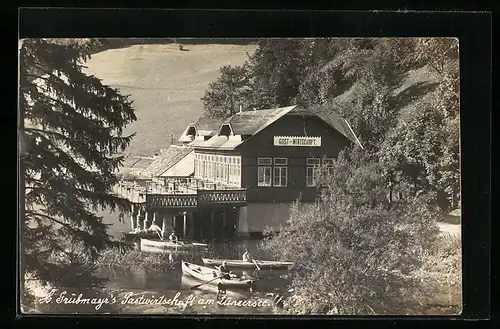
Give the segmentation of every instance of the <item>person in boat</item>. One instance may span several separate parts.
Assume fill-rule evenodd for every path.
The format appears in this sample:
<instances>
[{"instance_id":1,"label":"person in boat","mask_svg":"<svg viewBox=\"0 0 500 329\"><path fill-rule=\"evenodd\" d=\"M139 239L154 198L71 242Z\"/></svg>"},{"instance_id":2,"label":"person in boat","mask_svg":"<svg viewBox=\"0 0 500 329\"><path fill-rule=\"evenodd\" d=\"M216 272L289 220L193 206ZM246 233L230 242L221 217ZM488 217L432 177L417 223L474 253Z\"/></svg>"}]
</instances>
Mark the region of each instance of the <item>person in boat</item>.
<instances>
[{"instance_id":1,"label":"person in boat","mask_svg":"<svg viewBox=\"0 0 500 329\"><path fill-rule=\"evenodd\" d=\"M248 250L249 249L245 249L245 251L242 258L243 258L243 261L248 262L252 262L253 260L253 258Z\"/></svg>"},{"instance_id":2,"label":"person in boat","mask_svg":"<svg viewBox=\"0 0 500 329\"><path fill-rule=\"evenodd\" d=\"M222 277L222 278L227 279L231 279L231 272L227 267L227 261L223 261L220 267L218 268L221 273L221 275L224 274Z\"/></svg>"},{"instance_id":3,"label":"person in boat","mask_svg":"<svg viewBox=\"0 0 500 329\"><path fill-rule=\"evenodd\" d=\"M175 231L172 231L172 232L169 237L169 240L174 243L178 243L178 238L175 233Z\"/></svg>"},{"instance_id":4,"label":"person in boat","mask_svg":"<svg viewBox=\"0 0 500 329\"><path fill-rule=\"evenodd\" d=\"M162 236L161 233L162 231L160 227L154 223L152 223L148 230L148 231L157 233L160 237Z\"/></svg>"},{"instance_id":5,"label":"person in boat","mask_svg":"<svg viewBox=\"0 0 500 329\"><path fill-rule=\"evenodd\" d=\"M221 265L220 267L219 265L219 271L222 272L228 273L229 271L227 267L227 261L224 260Z\"/></svg>"}]
</instances>

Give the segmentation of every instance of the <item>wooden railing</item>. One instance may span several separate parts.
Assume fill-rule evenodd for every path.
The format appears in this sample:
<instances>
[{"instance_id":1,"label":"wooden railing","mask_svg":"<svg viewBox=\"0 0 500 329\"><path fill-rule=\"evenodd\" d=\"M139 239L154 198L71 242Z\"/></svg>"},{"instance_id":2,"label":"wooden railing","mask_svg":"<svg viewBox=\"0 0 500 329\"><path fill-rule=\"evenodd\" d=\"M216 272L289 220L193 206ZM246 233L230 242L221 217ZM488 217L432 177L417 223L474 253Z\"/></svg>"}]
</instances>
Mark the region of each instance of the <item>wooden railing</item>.
<instances>
[{"instance_id":1,"label":"wooden railing","mask_svg":"<svg viewBox=\"0 0 500 329\"><path fill-rule=\"evenodd\" d=\"M196 208L198 203L196 194L151 194L146 195L146 205L151 208Z\"/></svg>"},{"instance_id":2,"label":"wooden railing","mask_svg":"<svg viewBox=\"0 0 500 329\"><path fill-rule=\"evenodd\" d=\"M146 205L148 208L179 209L184 209L195 208L200 206L221 205L227 204L228 205L242 205L246 204L246 190L198 190L197 193L189 194L146 194Z\"/></svg>"},{"instance_id":3,"label":"wooden railing","mask_svg":"<svg viewBox=\"0 0 500 329\"><path fill-rule=\"evenodd\" d=\"M198 201L200 205L219 204L246 204L246 190L199 190L198 193Z\"/></svg>"}]
</instances>

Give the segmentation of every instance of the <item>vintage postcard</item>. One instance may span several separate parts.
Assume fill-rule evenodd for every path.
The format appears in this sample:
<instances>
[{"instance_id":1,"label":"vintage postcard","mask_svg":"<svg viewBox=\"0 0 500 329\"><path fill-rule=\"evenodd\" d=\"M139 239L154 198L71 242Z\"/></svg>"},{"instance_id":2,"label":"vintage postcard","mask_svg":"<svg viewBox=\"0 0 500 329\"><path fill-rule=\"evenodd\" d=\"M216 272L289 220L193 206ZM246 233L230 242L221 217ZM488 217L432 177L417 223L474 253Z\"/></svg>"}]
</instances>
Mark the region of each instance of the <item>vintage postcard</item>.
<instances>
[{"instance_id":1,"label":"vintage postcard","mask_svg":"<svg viewBox=\"0 0 500 329\"><path fill-rule=\"evenodd\" d=\"M19 45L19 163L22 194L20 218L20 306L23 313L52 314L137 314L346 315L457 315L462 309L461 197L459 144L459 43L457 38L133 39L23 39Z\"/></svg>"}]
</instances>

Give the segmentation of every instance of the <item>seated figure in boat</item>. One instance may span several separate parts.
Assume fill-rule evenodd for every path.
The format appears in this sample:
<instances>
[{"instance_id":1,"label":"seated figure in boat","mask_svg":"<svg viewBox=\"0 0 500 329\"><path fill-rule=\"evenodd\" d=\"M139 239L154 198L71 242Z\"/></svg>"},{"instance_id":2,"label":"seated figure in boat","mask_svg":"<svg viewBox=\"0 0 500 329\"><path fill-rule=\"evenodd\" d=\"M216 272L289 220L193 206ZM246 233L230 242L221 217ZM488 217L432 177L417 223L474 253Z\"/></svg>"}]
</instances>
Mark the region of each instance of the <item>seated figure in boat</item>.
<instances>
[{"instance_id":1,"label":"seated figure in boat","mask_svg":"<svg viewBox=\"0 0 500 329\"><path fill-rule=\"evenodd\" d=\"M220 267L218 268L221 273L222 274L220 275L225 274L222 278L227 279L231 279L231 271L228 270L227 265L227 261L223 261Z\"/></svg>"},{"instance_id":2,"label":"seated figure in boat","mask_svg":"<svg viewBox=\"0 0 500 329\"><path fill-rule=\"evenodd\" d=\"M246 248L242 258L244 260L242 261L248 262L252 262L253 260L253 259L249 251L248 252L248 248L247 250Z\"/></svg>"},{"instance_id":3,"label":"seated figure in boat","mask_svg":"<svg viewBox=\"0 0 500 329\"><path fill-rule=\"evenodd\" d=\"M221 265L220 267L219 265L219 271L221 272L228 273L229 271L227 267L227 261L223 261Z\"/></svg>"},{"instance_id":4,"label":"seated figure in boat","mask_svg":"<svg viewBox=\"0 0 500 329\"><path fill-rule=\"evenodd\" d=\"M161 238L162 235L162 231L160 227L154 223L152 223L148 230L148 231L157 233Z\"/></svg>"},{"instance_id":5,"label":"seated figure in boat","mask_svg":"<svg viewBox=\"0 0 500 329\"><path fill-rule=\"evenodd\" d=\"M178 242L178 238L175 233L175 231L172 231L172 232L169 237L169 240L174 243L177 243Z\"/></svg>"}]
</instances>

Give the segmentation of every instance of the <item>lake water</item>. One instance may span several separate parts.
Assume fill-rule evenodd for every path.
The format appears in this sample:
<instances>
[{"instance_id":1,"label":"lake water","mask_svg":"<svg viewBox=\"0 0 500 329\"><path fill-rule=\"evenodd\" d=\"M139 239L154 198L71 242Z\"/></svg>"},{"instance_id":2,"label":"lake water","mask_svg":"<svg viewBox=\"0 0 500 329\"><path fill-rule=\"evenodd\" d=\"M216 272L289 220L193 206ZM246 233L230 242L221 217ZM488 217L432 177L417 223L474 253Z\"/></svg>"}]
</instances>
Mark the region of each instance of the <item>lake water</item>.
<instances>
[{"instance_id":1,"label":"lake water","mask_svg":"<svg viewBox=\"0 0 500 329\"><path fill-rule=\"evenodd\" d=\"M120 290L140 295L145 294L151 298L162 296L174 296L180 293L179 298L188 300L191 294L196 299L193 304L179 311L181 313L220 313L224 314L231 313L237 314L258 313L272 313L274 303L281 295L286 293L288 281L283 277L287 273L287 269L273 270L267 270L254 268L245 270L234 268L229 268L234 274L259 278L254 288L226 288L226 305L219 299L220 304L210 305L204 305L206 301L217 301L217 280L201 285L195 289L191 288L203 282L193 277L182 274L181 265L182 260L197 264L204 265L200 257L241 259L242 254L247 247L257 260L272 259L259 248L259 240L240 240L239 242L211 244L208 250L197 248L192 252L178 253L173 252L167 253L168 265L168 270L159 272L149 272L143 268L126 268L122 267L102 268L99 275L108 280L107 287L113 290ZM251 306L242 305L244 301ZM238 301L242 302L238 305Z\"/></svg>"},{"instance_id":2,"label":"lake water","mask_svg":"<svg viewBox=\"0 0 500 329\"><path fill-rule=\"evenodd\" d=\"M203 249L182 253L163 253L165 260L165 270L159 271L149 271L144 268L135 266L113 266L101 267L97 273L99 277L105 280L105 289L101 291L83 291L77 288L62 289L54 294L52 303L39 304L37 308L44 312L69 313L172 314L273 314L276 309L276 303L280 297L286 295L288 282L283 276L287 273L286 269L275 270L257 269L250 269L246 270L229 268L232 272L238 275L247 275L258 279L253 289L245 288L226 288L225 299L217 296L217 279L214 284L207 283L193 288L203 282L193 277L182 274L181 265L182 260L197 264L203 265L200 257L241 259L241 255L247 247L256 260L267 260L272 259L259 249L259 241L252 240L229 243L211 244L208 250ZM110 303L104 303L97 310L95 304L81 302L86 298L108 298ZM60 294L63 290L67 292L62 299ZM140 251L146 255L153 251ZM112 297L116 299L111 302Z\"/></svg>"}]
</instances>

